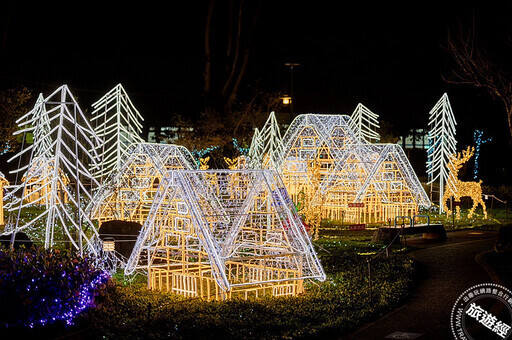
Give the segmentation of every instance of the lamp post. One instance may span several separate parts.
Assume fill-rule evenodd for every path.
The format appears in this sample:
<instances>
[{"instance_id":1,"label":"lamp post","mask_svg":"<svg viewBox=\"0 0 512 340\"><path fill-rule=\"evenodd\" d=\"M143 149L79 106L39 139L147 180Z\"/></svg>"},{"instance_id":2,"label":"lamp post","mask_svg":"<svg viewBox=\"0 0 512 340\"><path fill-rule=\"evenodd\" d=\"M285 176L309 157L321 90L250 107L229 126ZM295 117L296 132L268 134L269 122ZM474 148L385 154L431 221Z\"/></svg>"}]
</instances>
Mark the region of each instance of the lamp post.
<instances>
[{"instance_id":1,"label":"lamp post","mask_svg":"<svg viewBox=\"0 0 512 340\"><path fill-rule=\"evenodd\" d=\"M283 65L290 67L290 96L289 100L290 108L290 124L293 118L293 100L294 102L293 93L293 71L294 67L301 65L298 63L288 62L290 63L286 63ZM283 102L284 104L284 99Z\"/></svg>"}]
</instances>

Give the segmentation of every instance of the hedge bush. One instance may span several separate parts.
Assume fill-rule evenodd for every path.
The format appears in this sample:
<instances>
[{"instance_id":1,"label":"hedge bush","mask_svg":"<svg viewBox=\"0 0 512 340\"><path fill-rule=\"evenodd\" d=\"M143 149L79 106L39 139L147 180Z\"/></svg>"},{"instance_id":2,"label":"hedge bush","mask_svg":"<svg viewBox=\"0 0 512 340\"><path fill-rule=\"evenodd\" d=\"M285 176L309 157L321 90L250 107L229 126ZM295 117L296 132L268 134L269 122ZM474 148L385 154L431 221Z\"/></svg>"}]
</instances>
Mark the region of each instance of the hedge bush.
<instances>
[{"instance_id":1,"label":"hedge bush","mask_svg":"<svg viewBox=\"0 0 512 340\"><path fill-rule=\"evenodd\" d=\"M95 268L92 261L86 257L81 257L74 252L66 251L48 250L38 247L27 249L16 250L0 247L0 326L4 328L29 327L43 326L58 323L72 324L75 317L93 302L94 295L110 278L109 274Z\"/></svg>"},{"instance_id":2,"label":"hedge bush","mask_svg":"<svg viewBox=\"0 0 512 340\"><path fill-rule=\"evenodd\" d=\"M339 337L365 322L372 320L400 304L409 293L413 283L414 263L406 255L396 254L389 257L379 256L372 261L372 299L370 297L366 256L357 254L379 250L373 245L362 246L346 243L327 241L320 244L319 255L329 278L324 282L313 281L307 285L305 294L297 297L263 298L252 300L235 300L214 302L186 299L179 296L146 289L144 284L132 286L112 282L96 300L97 307L87 311L76 321L87 328L87 336L91 338L116 339L163 338L236 339L253 338L278 339L312 337Z\"/></svg>"}]
</instances>

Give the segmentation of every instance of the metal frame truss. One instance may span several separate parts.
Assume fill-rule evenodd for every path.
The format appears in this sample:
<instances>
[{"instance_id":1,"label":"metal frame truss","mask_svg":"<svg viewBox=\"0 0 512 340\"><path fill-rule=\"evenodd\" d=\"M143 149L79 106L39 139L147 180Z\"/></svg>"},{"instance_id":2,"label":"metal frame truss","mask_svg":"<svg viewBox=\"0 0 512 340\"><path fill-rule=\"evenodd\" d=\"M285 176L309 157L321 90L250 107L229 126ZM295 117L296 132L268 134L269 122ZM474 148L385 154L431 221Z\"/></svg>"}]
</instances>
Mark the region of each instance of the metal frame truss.
<instances>
[{"instance_id":1,"label":"metal frame truss","mask_svg":"<svg viewBox=\"0 0 512 340\"><path fill-rule=\"evenodd\" d=\"M199 297L210 300L237 297L294 295L303 292L303 279L325 279L325 275L302 222L295 209L278 174L270 170L171 170L166 173L155 195L153 203L125 270L126 275L138 269L146 269L148 273L149 287L173 292L191 297Z\"/></svg>"}]
</instances>

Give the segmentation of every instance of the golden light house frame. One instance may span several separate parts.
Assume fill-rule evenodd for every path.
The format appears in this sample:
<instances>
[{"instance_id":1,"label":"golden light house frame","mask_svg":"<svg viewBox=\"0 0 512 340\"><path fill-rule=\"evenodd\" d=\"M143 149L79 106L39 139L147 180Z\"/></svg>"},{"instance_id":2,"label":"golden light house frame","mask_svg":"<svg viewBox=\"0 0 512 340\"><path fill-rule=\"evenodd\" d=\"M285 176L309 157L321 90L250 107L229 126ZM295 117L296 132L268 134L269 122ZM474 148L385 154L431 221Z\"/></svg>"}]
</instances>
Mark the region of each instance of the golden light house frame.
<instances>
[{"instance_id":1,"label":"golden light house frame","mask_svg":"<svg viewBox=\"0 0 512 340\"><path fill-rule=\"evenodd\" d=\"M153 201L154 196L164 176L169 170L184 169L190 170L197 168L194 159L188 150L182 146L142 142L140 143L131 143L121 157L119 169L108 177L105 182L95 193L92 201L87 209L92 219L97 221L100 226L104 221L117 220L136 222L142 225L146 219Z\"/></svg>"},{"instance_id":2,"label":"golden light house frame","mask_svg":"<svg viewBox=\"0 0 512 340\"><path fill-rule=\"evenodd\" d=\"M296 117L283 137L282 150L273 161L281 175L288 193L297 206L310 210L320 207L321 215L324 219L342 220L348 223L382 223L399 216L411 216L418 213L419 207L429 207L431 203L401 147L396 144L387 144L371 143L358 136L351 126L350 117L345 115L302 114Z\"/></svg>"},{"instance_id":3,"label":"golden light house frame","mask_svg":"<svg viewBox=\"0 0 512 340\"><path fill-rule=\"evenodd\" d=\"M275 171L267 170L170 170L164 178L157 191L150 211L125 270L126 275L139 269L147 271L149 288L169 291L186 296L214 300L268 296L293 296L303 292L303 280L308 279L325 280L325 275L303 224L286 192L284 185Z\"/></svg>"}]
</instances>

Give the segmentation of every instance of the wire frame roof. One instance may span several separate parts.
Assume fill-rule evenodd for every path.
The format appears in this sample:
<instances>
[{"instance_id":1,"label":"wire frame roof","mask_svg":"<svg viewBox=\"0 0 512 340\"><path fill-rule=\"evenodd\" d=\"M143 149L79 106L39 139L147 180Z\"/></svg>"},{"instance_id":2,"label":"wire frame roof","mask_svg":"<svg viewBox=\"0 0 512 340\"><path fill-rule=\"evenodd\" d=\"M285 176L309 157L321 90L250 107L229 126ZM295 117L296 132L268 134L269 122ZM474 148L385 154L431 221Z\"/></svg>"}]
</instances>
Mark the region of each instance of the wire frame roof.
<instances>
[{"instance_id":1,"label":"wire frame roof","mask_svg":"<svg viewBox=\"0 0 512 340\"><path fill-rule=\"evenodd\" d=\"M370 188L376 191L384 204L392 201L389 197L390 185L408 194L407 202L418 206L429 207L431 203L416 175L402 148L397 144L387 144L371 143L360 137L354 130L354 125L349 116L342 115L304 114L296 117L289 127L283 137L283 150L276 161L277 169L281 174L294 173L292 177L301 182L307 184L310 180L308 172L308 162L318 158L328 158L332 160L332 164L323 171L321 186L315 196L320 196L334 190L338 187L345 186L344 191L352 191L351 202L361 202L369 192ZM382 177L386 167L392 166L395 172L393 181L386 179L391 183L384 183ZM383 189L383 184L387 184L387 190ZM319 198L311 198L312 203ZM285 183L289 184L286 178Z\"/></svg>"},{"instance_id":2,"label":"wire frame roof","mask_svg":"<svg viewBox=\"0 0 512 340\"><path fill-rule=\"evenodd\" d=\"M230 272L227 263L232 262L246 263L257 260L264 267L294 270L301 273L295 280L308 278L325 279L325 275L302 222L295 209L277 172L270 170L172 170L167 173L157 191L147 219L144 224L132 254L125 269L126 274L133 273L136 269L154 266L152 260L157 253L175 247L167 241L177 237L179 233L186 236L186 245L193 244L205 251L216 283L223 290L229 290L236 286L251 285L270 282L265 275L247 282L241 281ZM178 219L186 222L179 227L168 216L183 216Z\"/></svg>"},{"instance_id":3,"label":"wire frame roof","mask_svg":"<svg viewBox=\"0 0 512 340\"><path fill-rule=\"evenodd\" d=\"M119 170L111 174L95 193L93 199L87 209L93 219L113 219L132 220L131 212L143 203L151 204L152 200L151 193L155 191L161 180L170 169L196 169L196 163L193 157L185 147L176 145L151 143L132 143L125 151L121 157Z\"/></svg>"}]
</instances>

